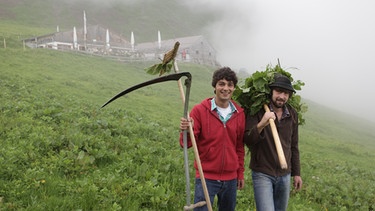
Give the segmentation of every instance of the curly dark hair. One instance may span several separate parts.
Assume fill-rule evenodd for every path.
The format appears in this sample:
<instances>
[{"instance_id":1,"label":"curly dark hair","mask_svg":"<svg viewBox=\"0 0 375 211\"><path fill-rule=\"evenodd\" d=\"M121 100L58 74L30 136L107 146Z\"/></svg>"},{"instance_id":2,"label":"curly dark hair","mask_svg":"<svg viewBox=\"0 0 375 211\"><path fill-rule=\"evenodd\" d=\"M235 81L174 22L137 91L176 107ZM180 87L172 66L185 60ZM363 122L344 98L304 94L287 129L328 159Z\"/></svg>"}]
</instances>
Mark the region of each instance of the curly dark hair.
<instances>
[{"instance_id":1,"label":"curly dark hair","mask_svg":"<svg viewBox=\"0 0 375 211\"><path fill-rule=\"evenodd\" d=\"M214 72L212 79L212 87L216 87L217 82L220 80L224 79L228 81L232 81L235 87L237 84L238 80L235 72L228 67L222 67Z\"/></svg>"}]
</instances>

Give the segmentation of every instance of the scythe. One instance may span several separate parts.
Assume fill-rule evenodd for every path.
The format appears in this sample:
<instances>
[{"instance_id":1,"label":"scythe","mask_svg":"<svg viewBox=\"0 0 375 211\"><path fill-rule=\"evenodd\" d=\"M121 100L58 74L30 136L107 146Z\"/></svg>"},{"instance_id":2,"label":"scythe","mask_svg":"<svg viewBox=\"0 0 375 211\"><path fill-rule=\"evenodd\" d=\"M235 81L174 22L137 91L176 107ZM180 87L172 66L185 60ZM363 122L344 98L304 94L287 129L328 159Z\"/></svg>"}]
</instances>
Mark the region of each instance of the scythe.
<instances>
[{"instance_id":1,"label":"scythe","mask_svg":"<svg viewBox=\"0 0 375 211\"><path fill-rule=\"evenodd\" d=\"M195 140L193 128L191 122L189 124L189 131L185 130L183 132L184 165L185 166L186 186L186 200L187 204L184 208L184 210L191 210L197 207L201 207L207 204L207 210L212 211L212 208L207 187L205 180L203 171L199 156L197 145ZM161 77L148 81L142 83L129 88L121 92L104 104L101 108L105 107L108 104L120 97L130 92L143 87L153 84L168 81L174 80L178 81L178 85L184 106L184 118L189 119L188 104L190 92L191 82L192 78L190 72L178 72L178 67L175 58L177 54L180 43L176 42L173 49L172 49L165 54L162 63L154 65L146 69L149 74L157 74L158 72ZM187 133L189 132L191 141L193 146L195 159L197 163L199 173L203 188L204 195L206 201L201 201L191 205L190 202L190 183L188 163L187 142ZM172 61L175 72L176 73L163 76L160 75L170 71L170 67L168 66ZM184 96L182 84L180 78L185 75L188 78L185 80L186 92Z\"/></svg>"},{"instance_id":2,"label":"scythe","mask_svg":"<svg viewBox=\"0 0 375 211\"><path fill-rule=\"evenodd\" d=\"M120 97L125 95L140 88L154 84L169 81L178 81L181 77L185 76L187 77L185 85L186 85L186 95L189 96L190 90L191 81L192 77L190 73L188 72L179 72L181 73L171 74L167 75L150 80L133 86L119 93L113 97L100 107L102 108ZM188 103L188 101L186 101L185 104L185 109L187 113L187 109L186 107Z\"/></svg>"},{"instance_id":3,"label":"scythe","mask_svg":"<svg viewBox=\"0 0 375 211\"><path fill-rule=\"evenodd\" d=\"M179 73L170 74L153 79L133 86L119 93L113 97L100 107L103 108L115 100L131 92L141 88L147 86L158 83L169 81L178 81L181 85L180 79L184 76L188 78L185 81L186 90L184 97L184 117L188 119L188 107L190 91L192 77L189 72L177 72ZM184 153L185 177L186 175L186 196L187 206L184 207L185 210L189 210L193 208L198 206L202 206L206 204L206 202L200 202L195 205L190 206L190 185L189 168L188 164L187 141L187 130L183 131Z\"/></svg>"}]
</instances>

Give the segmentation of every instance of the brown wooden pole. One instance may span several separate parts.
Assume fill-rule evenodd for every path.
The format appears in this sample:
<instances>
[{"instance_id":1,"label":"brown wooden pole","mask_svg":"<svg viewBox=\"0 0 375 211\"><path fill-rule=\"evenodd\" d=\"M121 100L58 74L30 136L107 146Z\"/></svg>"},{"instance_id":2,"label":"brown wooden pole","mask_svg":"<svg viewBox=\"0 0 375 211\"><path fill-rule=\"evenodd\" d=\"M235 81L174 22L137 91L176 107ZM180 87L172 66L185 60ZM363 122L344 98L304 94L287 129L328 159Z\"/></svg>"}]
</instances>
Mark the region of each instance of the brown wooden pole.
<instances>
[{"instance_id":1,"label":"brown wooden pole","mask_svg":"<svg viewBox=\"0 0 375 211\"><path fill-rule=\"evenodd\" d=\"M283 169L287 169L287 163L285 157L280 140L277 129L275 124L274 119L270 118L269 121L271 128L275 144L281 168ZM267 104L264 104L264 108L266 112L270 112L270 110Z\"/></svg>"},{"instance_id":2,"label":"brown wooden pole","mask_svg":"<svg viewBox=\"0 0 375 211\"><path fill-rule=\"evenodd\" d=\"M203 190L205 197L206 201L205 205L206 204L209 211L212 211L211 201L210 200L206 183L199 155L199 153L194 134L193 127L191 122L189 122L189 131L190 137L194 151L195 158L198 168L199 173L203 188ZM179 81L178 79L178 86L180 90L181 96L184 105L185 101L185 96L183 91L183 87L180 79ZM173 63L174 71L177 73L179 71L176 60L175 62L174 60ZM189 120L190 119L189 112L188 112L187 116ZM201 203L200 206L202 206L205 204Z\"/></svg>"}]
</instances>

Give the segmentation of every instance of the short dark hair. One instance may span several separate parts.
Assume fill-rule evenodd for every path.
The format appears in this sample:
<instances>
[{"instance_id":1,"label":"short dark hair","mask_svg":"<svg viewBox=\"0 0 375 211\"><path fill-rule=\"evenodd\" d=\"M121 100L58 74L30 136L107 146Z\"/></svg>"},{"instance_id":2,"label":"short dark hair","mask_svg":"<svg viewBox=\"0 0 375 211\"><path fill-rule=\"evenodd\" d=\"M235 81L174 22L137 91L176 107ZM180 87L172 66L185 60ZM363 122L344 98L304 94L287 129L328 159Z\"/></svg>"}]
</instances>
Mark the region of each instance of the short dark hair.
<instances>
[{"instance_id":1,"label":"short dark hair","mask_svg":"<svg viewBox=\"0 0 375 211\"><path fill-rule=\"evenodd\" d=\"M235 72L228 67L222 67L214 72L212 79L212 86L215 87L218 81L224 79L228 81L232 81L235 87L237 84L238 80Z\"/></svg>"}]
</instances>

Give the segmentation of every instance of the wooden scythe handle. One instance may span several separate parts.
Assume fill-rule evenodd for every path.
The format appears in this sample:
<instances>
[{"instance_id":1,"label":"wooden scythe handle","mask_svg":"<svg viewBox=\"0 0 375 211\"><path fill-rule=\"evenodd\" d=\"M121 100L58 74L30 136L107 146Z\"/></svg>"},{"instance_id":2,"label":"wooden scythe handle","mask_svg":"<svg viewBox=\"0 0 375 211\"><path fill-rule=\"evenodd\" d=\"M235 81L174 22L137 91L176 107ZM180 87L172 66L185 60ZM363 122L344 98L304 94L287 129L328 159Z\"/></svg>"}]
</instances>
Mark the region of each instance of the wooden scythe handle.
<instances>
[{"instance_id":1,"label":"wooden scythe handle","mask_svg":"<svg viewBox=\"0 0 375 211\"><path fill-rule=\"evenodd\" d=\"M199 202L195 204L188 206L184 206L184 211L187 211L195 209L193 208L201 207L207 204L206 203L205 201L200 201L202 202Z\"/></svg>"},{"instance_id":2,"label":"wooden scythe handle","mask_svg":"<svg viewBox=\"0 0 375 211\"><path fill-rule=\"evenodd\" d=\"M204 203L197 203L197 207L203 206L206 204L209 211L212 211L211 201L210 200L208 191L201 163L199 155L199 153L194 134L193 127L191 122L189 122L189 132L192 145L193 146L195 159L197 163L199 173L203 188L203 190L206 202ZM183 104L185 103L185 95L184 93L182 83L180 78L178 81L178 85L180 92ZM176 73L179 71L178 68L177 63L175 60L173 65ZM187 115L187 119L191 119L188 111Z\"/></svg>"},{"instance_id":3,"label":"wooden scythe handle","mask_svg":"<svg viewBox=\"0 0 375 211\"><path fill-rule=\"evenodd\" d=\"M189 122L189 129L190 137L193 147L194 151L195 159L197 163L199 173L202 184L205 197L206 201L206 204L209 211L212 211L211 201L210 200L206 183L199 155L198 149L194 135L193 127L191 122ZM188 115L188 119L190 119L189 113Z\"/></svg>"},{"instance_id":4,"label":"wooden scythe handle","mask_svg":"<svg viewBox=\"0 0 375 211\"><path fill-rule=\"evenodd\" d=\"M277 129L275 124L274 119L270 118L269 121L271 128L275 144L281 168L283 169L287 169L287 163L285 157L280 140ZM270 112L270 110L267 104L264 104L264 108L266 112Z\"/></svg>"}]
</instances>

